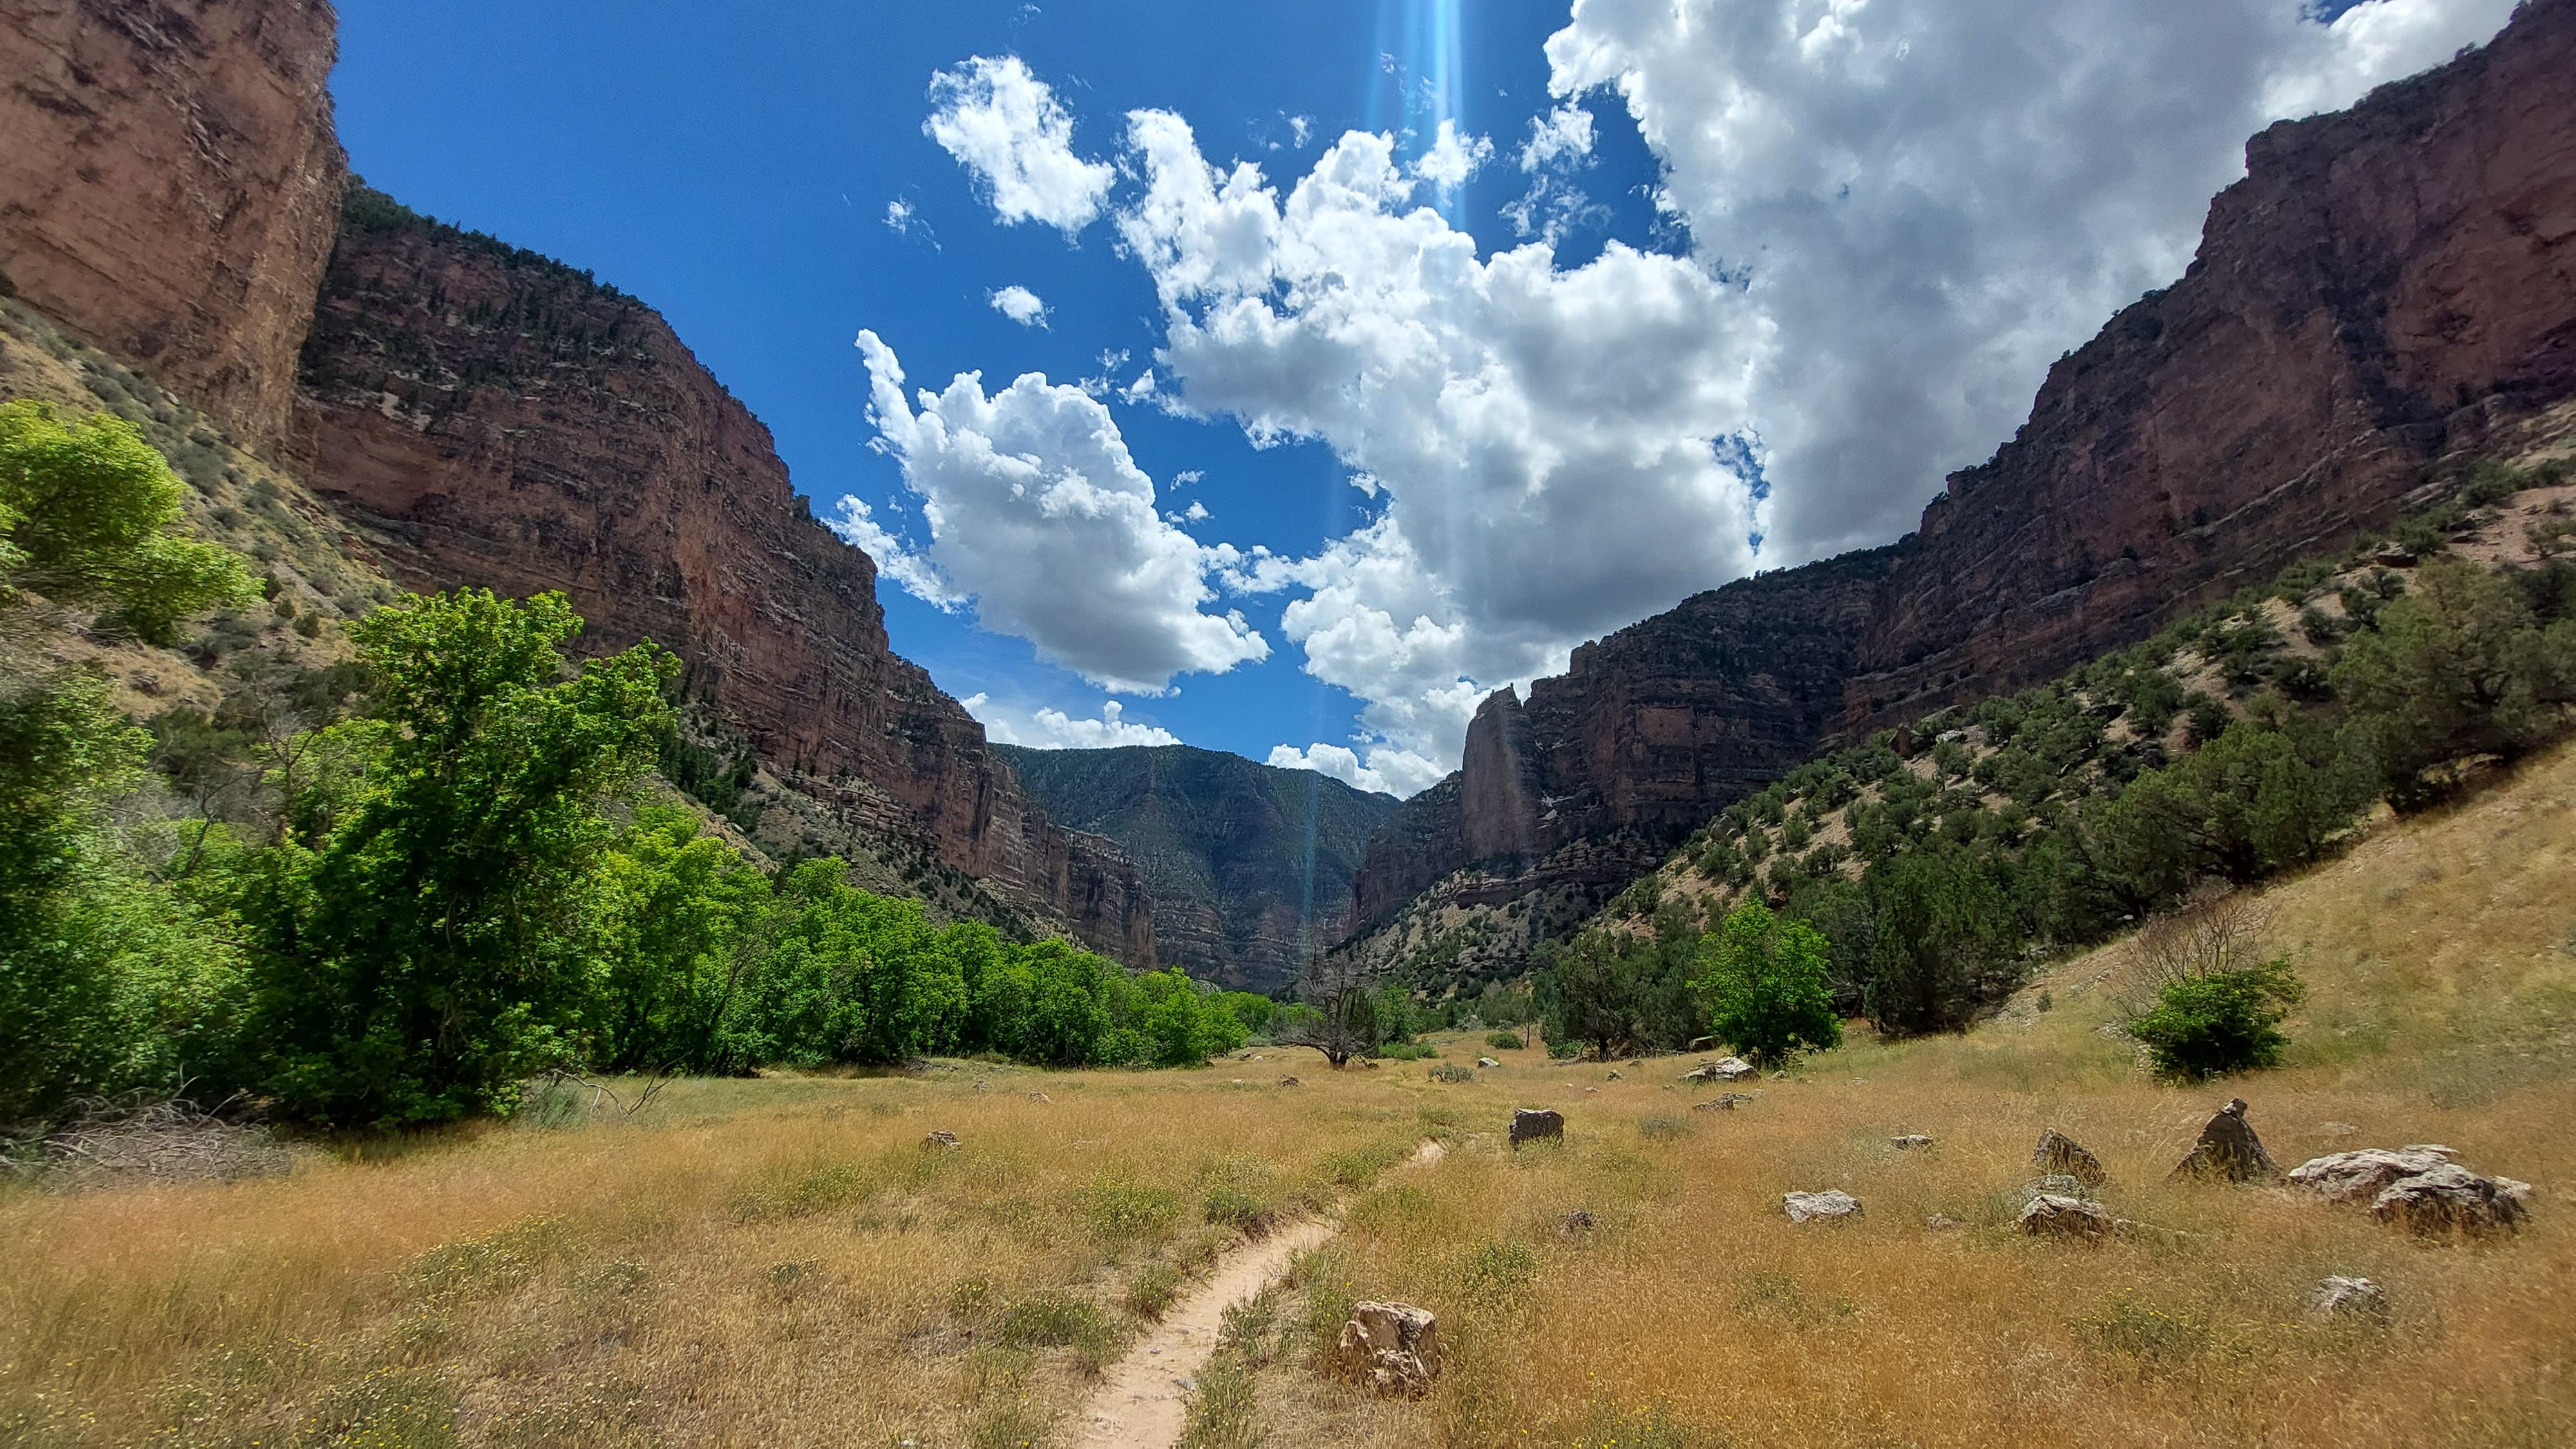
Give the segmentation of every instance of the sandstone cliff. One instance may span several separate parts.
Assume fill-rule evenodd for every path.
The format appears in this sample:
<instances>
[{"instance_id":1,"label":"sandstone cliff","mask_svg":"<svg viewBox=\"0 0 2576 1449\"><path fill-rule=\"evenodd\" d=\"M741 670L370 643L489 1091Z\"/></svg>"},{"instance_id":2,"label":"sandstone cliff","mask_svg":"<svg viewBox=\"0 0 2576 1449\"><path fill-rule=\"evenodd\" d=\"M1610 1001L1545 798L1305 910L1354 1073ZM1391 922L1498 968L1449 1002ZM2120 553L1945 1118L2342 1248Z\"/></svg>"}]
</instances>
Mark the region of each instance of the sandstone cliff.
<instances>
[{"instance_id":1,"label":"sandstone cliff","mask_svg":"<svg viewBox=\"0 0 2576 1449\"><path fill-rule=\"evenodd\" d=\"M326 84L336 53L335 14L325 0L0 0L0 271L29 302L182 395L254 445L275 441L287 422L299 347L336 226L345 173Z\"/></svg>"},{"instance_id":2,"label":"sandstone cliff","mask_svg":"<svg viewBox=\"0 0 2576 1449\"><path fill-rule=\"evenodd\" d=\"M306 480L381 539L387 567L413 588L479 584L513 596L559 588L589 620L586 648L613 649L650 636L685 657L691 696L711 700L789 783L878 834L918 842L933 859L1042 919L1067 922L1082 941L1137 966L1154 962L1151 918L1137 873L1108 842L1060 828L1036 807L963 709L887 645L870 558L826 531L794 493L766 429L703 368L655 311L584 274L491 239L427 221L363 188L353 189L304 350L289 450Z\"/></svg>"},{"instance_id":3,"label":"sandstone cliff","mask_svg":"<svg viewBox=\"0 0 2576 1449\"><path fill-rule=\"evenodd\" d=\"M1956 473L1915 534L1890 548L1736 582L1579 651L1568 675L1538 682L1527 705L1499 694L1476 716L1459 775L1410 802L1374 838L1357 884L1357 918L1383 924L1418 891L1473 864L1483 868L1442 888L1447 897L1561 885L1548 866L1576 838L1605 842L1683 831L1825 745L1924 714L1954 699L2026 686L2124 644L2335 539L2389 520L2444 455L2478 448L2495 424L2576 394L2576 104L2576 0L2532 0L2489 47L2370 96L2349 112L2274 126L2248 144L2248 176L2214 200L2198 255L2183 280L2135 304L2047 376L2027 425L1986 464Z\"/></svg>"},{"instance_id":4,"label":"sandstone cliff","mask_svg":"<svg viewBox=\"0 0 2576 1449\"><path fill-rule=\"evenodd\" d=\"M1311 955L1347 935L1351 923L1351 881L1369 834L1397 807L1393 797L1365 793L1310 771L1279 769L1226 753L1176 745L1093 750L1041 750L996 746L1054 819L1113 840L1138 865L1151 899L1157 955L1162 963L1231 987L1267 991L1288 984Z\"/></svg>"}]
</instances>

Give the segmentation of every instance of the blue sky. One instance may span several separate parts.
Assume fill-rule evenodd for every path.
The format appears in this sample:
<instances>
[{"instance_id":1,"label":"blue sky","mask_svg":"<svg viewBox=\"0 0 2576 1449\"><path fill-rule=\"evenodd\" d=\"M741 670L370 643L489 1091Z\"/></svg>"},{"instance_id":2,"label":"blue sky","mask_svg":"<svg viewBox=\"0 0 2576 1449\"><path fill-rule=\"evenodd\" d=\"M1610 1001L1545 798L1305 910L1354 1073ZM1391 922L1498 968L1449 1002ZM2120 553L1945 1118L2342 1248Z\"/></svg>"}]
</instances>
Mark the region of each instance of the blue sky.
<instances>
[{"instance_id":1,"label":"blue sky","mask_svg":"<svg viewBox=\"0 0 2576 1449\"><path fill-rule=\"evenodd\" d=\"M1004 735L1040 744L1168 736L1265 759L1284 746L1355 782L1409 792L1452 766L1467 712L1484 691L1558 669L1571 645L1742 573L1896 536L1952 469L2008 436L2047 362L2186 261L2209 195L2240 171L2242 139L2268 119L2333 105L2494 31L2506 0L2383 0L2303 14L2297 1L1753 0L1727 5L1434 0L884 5L343 0L338 120L356 169L413 207L566 259L658 306L716 375L763 418L818 515L858 498L948 609L880 581L893 641ZM1013 221L1008 167L1073 187ZM1126 479L1024 509L1018 481ZM990 298L1015 286L1043 301L1042 322L1013 321ZM906 385L871 396L863 329ZM1082 561L1133 556L1111 584ZM1013 473L961 437L1025 460Z\"/></svg>"}]
</instances>

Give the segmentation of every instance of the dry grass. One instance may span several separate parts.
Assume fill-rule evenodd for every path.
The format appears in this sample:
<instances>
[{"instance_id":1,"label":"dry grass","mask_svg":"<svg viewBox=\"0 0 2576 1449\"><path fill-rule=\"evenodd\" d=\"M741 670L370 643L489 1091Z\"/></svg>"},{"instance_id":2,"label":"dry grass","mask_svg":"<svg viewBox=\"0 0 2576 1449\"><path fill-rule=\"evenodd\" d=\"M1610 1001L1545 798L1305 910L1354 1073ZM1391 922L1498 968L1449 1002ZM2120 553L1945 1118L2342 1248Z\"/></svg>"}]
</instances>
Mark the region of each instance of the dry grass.
<instances>
[{"instance_id":1,"label":"dry grass","mask_svg":"<svg viewBox=\"0 0 2576 1449\"><path fill-rule=\"evenodd\" d=\"M1971 1036L1893 1045L1860 1040L1732 1112L1692 1112L1679 1061L1563 1067L1524 1049L1465 1084L1431 1081L1425 1062L1335 1075L1303 1053L1185 1073L1046 1075L977 1065L915 1077L681 1083L636 1123L482 1129L310 1160L286 1179L0 1198L0 1439L67 1444L995 1444L1043 1441L1105 1357L1230 1235L1339 1197L1345 1226L1258 1315L1241 1315L1195 1431L1203 1444L2566 1444L2576 1435L2576 1244L2564 1187L2575 1180L2576 752L2561 752L2439 818L2385 826L2348 856L2268 894L2272 936L2309 979L2288 1068L2206 1089L2157 1085L2105 1026L2141 968L2124 946L2062 965ZM2539 1184L2533 1228L2490 1246L2426 1246L2280 1191L2164 1183L2215 1102L2233 1091L2283 1162L2354 1145L2445 1141L2472 1166ZM1352 1297L1401 1297L1439 1312L1452 1361L1429 1399L1384 1405L1314 1378L1307 1361ZM2053 1124L2092 1147L2111 1170L2108 1203L2143 1227L2096 1248L2024 1242L2007 1229L2034 1137ZM2376 1277L2394 1304L2385 1327L2312 1323L2302 1298L2328 1272ZM1830 1186L1864 1200L1860 1221L1792 1227L1778 1194ZM1499 1129L1517 1103L1565 1110L1569 1141L1510 1153ZM1385 1172L1427 1130L1452 1143L1437 1166ZM941 1125L965 1139L953 1153L916 1145ZM1938 1145L1900 1154L1886 1139L1917 1130Z\"/></svg>"}]
</instances>

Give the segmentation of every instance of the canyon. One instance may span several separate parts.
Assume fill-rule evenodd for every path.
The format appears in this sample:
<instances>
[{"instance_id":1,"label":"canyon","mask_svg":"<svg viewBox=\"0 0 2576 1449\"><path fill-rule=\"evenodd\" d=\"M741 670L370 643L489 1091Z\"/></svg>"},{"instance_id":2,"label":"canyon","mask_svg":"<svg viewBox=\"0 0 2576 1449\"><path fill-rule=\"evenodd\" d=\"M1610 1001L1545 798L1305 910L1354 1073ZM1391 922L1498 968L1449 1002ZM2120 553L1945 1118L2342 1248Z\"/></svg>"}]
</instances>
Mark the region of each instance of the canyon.
<instances>
[{"instance_id":1,"label":"canyon","mask_svg":"<svg viewBox=\"0 0 2576 1449\"><path fill-rule=\"evenodd\" d=\"M1893 546L1741 579L1576 651L1567 673L1489 698L1471 723L1460 771L1407 803L1373 838L1354 886L1360 931L1381 933L1426 889L1436 904L1600 899L1652 865L1662 846L1806 756L1969 698L2039 683L2396 514L2450 456L2471 454L2512 421L2576 394L2576 108L2566 104L2565 76L2576 73L2576 2L2535 0L2488 46L2374 93L2346 112L2272 125L2247 145L2247 176L2216 197L2186 276L2127 308L2047 374L2025 425L1987 463L1953 474L1915 532ZM1371 968L1403 964L1406 949L1363 938L1342 953Z\"/></svg>"}]
</instances>

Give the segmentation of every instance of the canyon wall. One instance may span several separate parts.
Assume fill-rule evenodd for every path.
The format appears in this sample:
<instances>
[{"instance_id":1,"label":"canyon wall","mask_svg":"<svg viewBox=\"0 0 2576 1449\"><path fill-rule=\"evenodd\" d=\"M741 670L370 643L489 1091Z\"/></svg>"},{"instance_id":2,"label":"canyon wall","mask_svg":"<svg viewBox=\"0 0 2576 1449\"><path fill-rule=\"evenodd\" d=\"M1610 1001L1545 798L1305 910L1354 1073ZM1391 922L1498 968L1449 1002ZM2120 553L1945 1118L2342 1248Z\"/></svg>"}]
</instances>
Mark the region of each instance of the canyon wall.
<instances>
[{"instance_id":1,"label":"canyon wall","mask_svg":"<svg viewBox=\"0 0 2576 1449\"><path fill-rule=\"evenodd\" d=\"M334 131L327 83L336 52L336 14L323 0L0 0L0 275L32 304L257 444L274 442L288 422L299 345L336 228L347 167Z\"/></svg>"},{"instance_id":2,"label":"canyon wall","mask_svg":"<svg viewBox=\"0 0 2576 1449\"><path fill-rule=\"evenodd\" d=\"M2197 257L2180 282L2133 305L2047 375L2028 421L1989 463L1954 474L1916 533L1891 547L1736 582L1578 651L1568 674L1489 699L1473 721L1460 773L1408 803L1373 839L1356 887L1356 919L1377 926L1423 887L1475 862L1516 890L1545 885L1543 864L1573 841L1685 831L1817 750L1964 699L2039 683L2358 531L2387 523L2446 456L2475 452L2498 424L2576 394L2576 47L2576 0L2532 0L2491 45L2373 94L2348 112L2273 126L2248 144L2248 176L2214 199Z\"/></svg>"},{"instance_id":3,"label":"canyon wall","mask_svg":"<svg viewBox=\"0 0 2576 1449\"><path fill-rule=\"evenodd\" d=\"M376 193L353 190L304 349L289 450L303 479L380 539L386 567L412 588L482 585L509 596L561 589L590 623L585 648L614 649L649 636L684 656L690 695L711 700L779 772L864 811L873 830L913 842L1006 901L1070 925L1078 939L1136 966L1154 963L1151 915L1136 871L1108 841L1059 828L1037 807L964 709L888 646L870 558L824 529L795 495L766 428L706 371L653 309L554 261L411 214Z\"/></svg>"}]
</instances>

